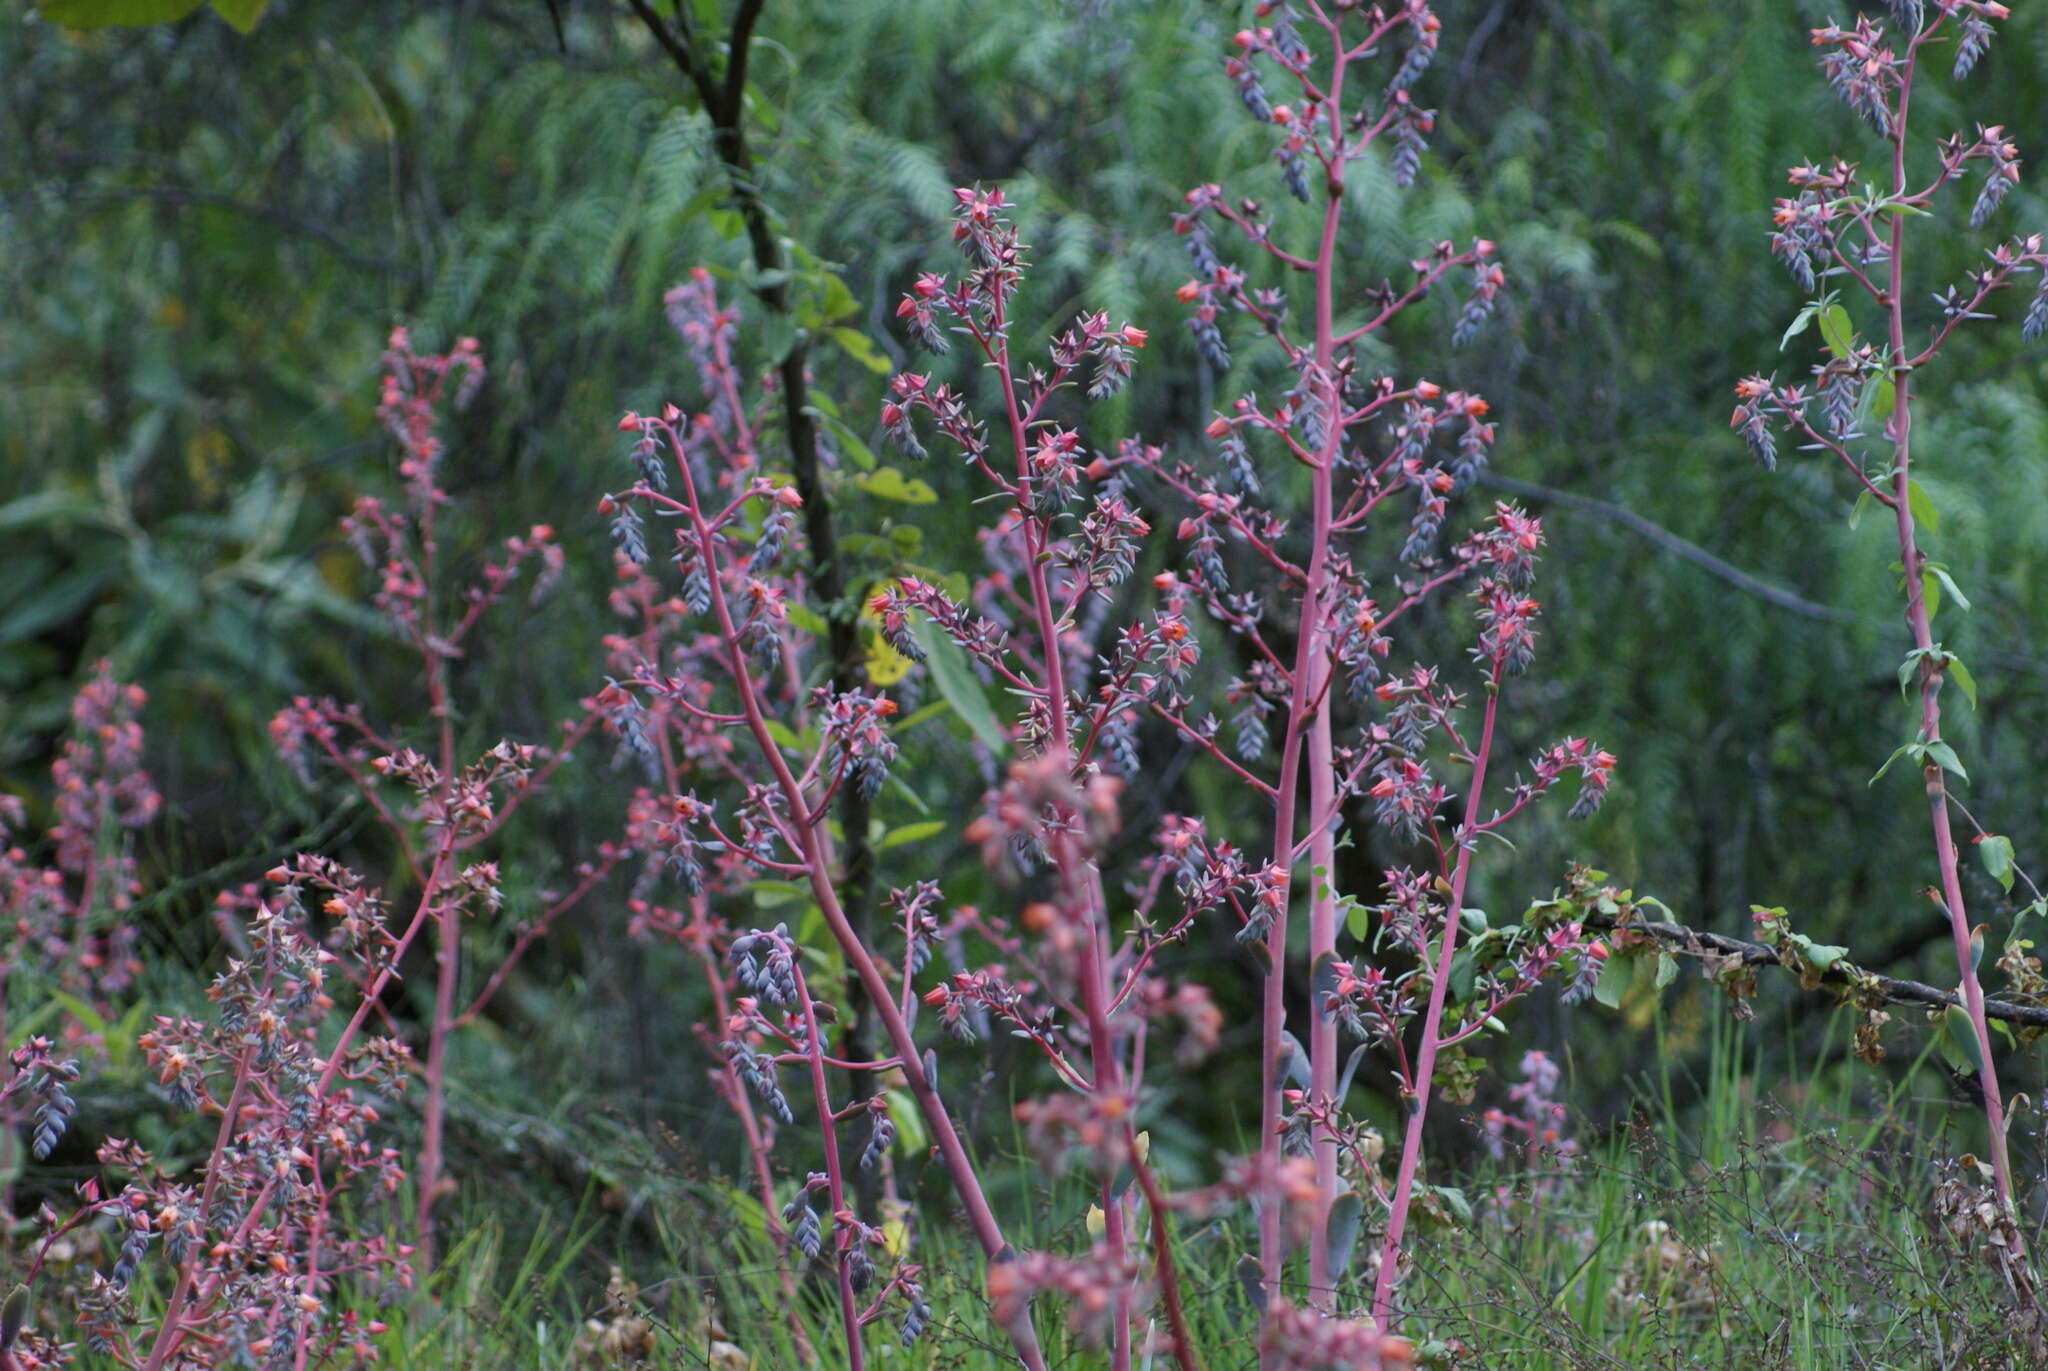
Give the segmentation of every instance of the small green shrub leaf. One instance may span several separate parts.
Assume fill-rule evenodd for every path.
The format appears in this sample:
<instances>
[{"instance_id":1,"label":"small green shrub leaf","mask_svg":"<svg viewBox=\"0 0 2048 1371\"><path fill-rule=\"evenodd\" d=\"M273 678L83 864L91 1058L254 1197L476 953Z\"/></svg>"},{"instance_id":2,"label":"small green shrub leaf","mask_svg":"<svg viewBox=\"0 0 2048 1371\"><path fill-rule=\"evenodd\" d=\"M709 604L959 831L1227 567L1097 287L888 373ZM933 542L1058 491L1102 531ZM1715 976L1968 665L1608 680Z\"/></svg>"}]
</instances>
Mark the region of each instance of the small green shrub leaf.
<instances>
[{"instance_id":1,"label":"small green shrub leaf","mask_svg":"<svg viewBox=\"0 0 2048 1371\"><path fill-rule=\"evenodd\" d=\"M2011 839L2003 835L1987 834L1977 841L1978 858L1989 876L2000 884L2001 889L2009 893L2014 883L2013 846Z\"/></svg>"}]
</instances>

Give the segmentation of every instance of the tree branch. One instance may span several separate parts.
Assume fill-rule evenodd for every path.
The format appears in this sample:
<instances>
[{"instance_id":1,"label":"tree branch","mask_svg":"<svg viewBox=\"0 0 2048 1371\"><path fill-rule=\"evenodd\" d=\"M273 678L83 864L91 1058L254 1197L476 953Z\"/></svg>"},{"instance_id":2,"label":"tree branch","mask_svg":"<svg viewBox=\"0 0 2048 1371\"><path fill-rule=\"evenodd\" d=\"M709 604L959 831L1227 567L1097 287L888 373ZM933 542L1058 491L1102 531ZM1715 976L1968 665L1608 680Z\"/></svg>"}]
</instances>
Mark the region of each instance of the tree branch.
<instances>
[{"instance_id":1,"label":"tree branch","mask_svg":"<svg viewBox=\"0 0 2048 1371\"><path fill-rule=\"evenodd\" d=\"M1634 920L1618 923L1613 916L1595 914L1584 921L1585 929L1603 931L1620 929L1645 935L1675 954L1694 957L1735 957L1746 965L1783 965L1776 949L1763 944L1669 922ZM1956 993L1919 982L1864 971L1844 957L1831 964L1820 976L1822 984L1845 990L1872 990L1887 1002L1931 1008L1961 1007L1963 1001ZM2048 1027L2048 1007L1986 999L1984 1006L1987 1017L2029 1027Z\"/></svg>"},{"instance_id":2,"label":"tree branch","mask_svg":"<svg viewBox=\"0 0 2048 1371\"><path fill-rule=\"evenodd\" d=\"M1849 611L1813 602L1737 568L1692 542L1616 503L1501 476L1489 470L1481 472L1479 482L1507 493L1542 502L1591 511L1620 524L1664 550L1668 551L1780 609L1814 619L1835 622L1854 621L1858 616Z\"/></svg>"}]
</instances>

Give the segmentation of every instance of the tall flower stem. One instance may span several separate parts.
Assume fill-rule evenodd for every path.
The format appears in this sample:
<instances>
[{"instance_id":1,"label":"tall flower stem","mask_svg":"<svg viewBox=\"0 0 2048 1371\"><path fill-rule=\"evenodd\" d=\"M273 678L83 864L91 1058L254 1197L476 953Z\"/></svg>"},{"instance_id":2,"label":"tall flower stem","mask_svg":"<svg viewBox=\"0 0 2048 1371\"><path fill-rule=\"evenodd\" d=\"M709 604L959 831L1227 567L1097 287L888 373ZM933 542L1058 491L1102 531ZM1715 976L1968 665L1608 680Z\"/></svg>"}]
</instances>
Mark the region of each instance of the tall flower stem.
<instances>
[{"instance_id":1,"label":"tall flower stem","mask_svg":"<svg viewBox=\"0 0 2048 1371\"><path fill-rule=\"evenodd\" d=\"M1406 1222L1411 1205L1440 1040L1451 962L1455 953L1471 859L1475 849L1485 781L1498 715L1502 669L1497 658L1489 676L1481 739L1472 758L1473 772L1466 800L1464 822L1454 835L1458 853L1449 879L1444 928L1436 956L1430 965L1430 994L1422 1025L1412 1086L1413 1093L1373 1297L1372 1316L1383 1330L1393 1327L1393 1290L1398 1274Z\"/></svg>"},{"instance_id":2,"label":"tall flower stem","mask_svg":"<svg viewBox=\"0 0 2048 1371\"><path fill-rule=\"evenodd\" d=\"M1892 491L1896 531L1906 595L1906 617L1919 658L1920 740L1930 745L1941 741L1940 693L1946 677L1937 662L1931 620L1923 589L1924 554L1919 550L1911 497L1912 373L1906 342L1904 307L1904 241L1907 215L1893 214L1889 244L1889 287L1886 293L1889 367L1894 389L1894 410L1887 429L1893 448ZM2014 1194L2002 1099L1972 935L1960 879L1958 854L1952 831L1944 768L1930 756L1923 769L1941 897L1950 925L1957 959L1960 990L1977 1048L1978 1077L1997 1194L2010 1211ZM1914 74L1921 45L1938 28L1939 20L1913 39L1907 51L1891 139L1893 195L1901 199L1913 194L1906 178L1906 140Z\"/></svg>"},{"instance_id":3,"label":"tall flower stem","mask_svg":"<svg viewBox=\"0 0 2048 1371\"><path fill-rule=\"evenodd\" d=\"M828 930L879 1015L910 1092L919 1109L984 1253L991 1261L1006 1259L1011 1253L953 1121L928 1074L909 1027L869 949L851 923L839 899L821 815L791 828L810 891ZM759 684L753 678L720 575L708 576L709 603L721 641L725 668L737 692L747 728L792 817L811 813L809 798L770 730ZM699 504L690 462L678 435L667 429L687 501L676 508L687 515L698 552L706 567L719 566L719 544ZM1045 1362L1027 1312L1005 1329L1027 1371L1045 1371Z\"/></svg>"}]
</instances>

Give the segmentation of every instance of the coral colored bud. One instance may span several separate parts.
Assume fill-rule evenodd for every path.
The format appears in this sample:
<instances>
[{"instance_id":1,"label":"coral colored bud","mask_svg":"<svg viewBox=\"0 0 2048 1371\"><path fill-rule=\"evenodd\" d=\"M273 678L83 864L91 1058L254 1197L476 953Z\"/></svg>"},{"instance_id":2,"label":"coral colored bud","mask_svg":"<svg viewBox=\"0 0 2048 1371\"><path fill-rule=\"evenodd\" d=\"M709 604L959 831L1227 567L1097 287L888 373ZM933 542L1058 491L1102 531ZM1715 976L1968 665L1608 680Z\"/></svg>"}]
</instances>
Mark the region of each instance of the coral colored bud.
<instances>
[{"instance_id":1,"label":"coral colored bud","mask_svg":"<svg viewBox=\"0 0 2048 1371\"><path fill-rule=\"evenodd\" d=\"M674 425L682 416L682 411L674 403L666 403L663 408L662 415L664 421Z\"/></svg>"},{"instance_id":2,"label":"coral colored bud","mask_svg":"<svg viewBox=\"0 0 2048 1371\"><path fill-rule=\"evenodd\" d=\"M1145 346L1148 335L1146 331L1131 325L1126 324L1120 332L1122 342L1127 346L1133 348L1141 348Z\"/></svg>"},{"instance_id":3,"label":"coral colored bud","mask_svg":"<svg viewBox=\"0 0 2048 1371\"><path fill-rule=\"evenodd\" d=\"M623 432L632 431L640 427L641 423L640 415L632 411L626 411L616 425L618 430Z\"/></svg>"},{"instance_id":4,"label":"coral colored bud","mask_svg":"<svg viewBox=\"0 0 2048 1371\"><path fill-rule=\"evenodd\" d=\"M1177 299L1183 302L1192 302L1199 298L1202 288L1200 283L1190 279L1177 288L1175 292Z\"/></svg>"},{"instance_id":5,"label":"coral colored bud","mask_svg":"<svg viewBox=\"0 0 2048 1371\"><path fill-rule=\"evenodd\" d=\"M1257 39L1256 35L1252 30L1244 29L1236 32L1233 36L1232 41L1234 45L1243 50L1248 50L1255 46Z\"/></svg>"},{"instance_id":6,"label":"coral colored bud","mask_svg":"<svg viewBox=\"0 0 2048 1371\"><path fill-rule=\"evenodd\" d=\"M898 705L894 700L885 698L876 703L876 712L883 717L891 717L898 713Z\"/></svg>"},{"instance_id":7,"label":"coral colored bud","mask_svg":"<svg viewBox=\"0 0 2048 1371\"><path fill-rule=\"evenodd\" d=\"M1475 255L1483 259L1491 256L1497 249L1497 245L1490 240L1480 239L1474 241L1473 250Z\"/></svg>"},{"instance_id":8,"label":"coral colored bud","mask_svg":"<svg viewBox=\"0 0 2048 1371\"><path fill-rule=\"evenodd\" d=\"M1153 579L1154 588L1163 591L1168 591L1174 589L1178 583L1177 575L1169 571L1157 573Z\"/></svg>"},{"instance_id":9,"label":"coral colored bud","mask_svg":"<svg viewBox=\"0 0 2048 1371\"><path fill-rule=\"evenodd\" d=\"M787 508L800 508L803 503L801 495L794 487L785 486L776 488L774 498L777 503Z\"/></svg>"},{"instance_id":10,"label":"coral colored bud","mask_svg":"<svg viewBox=\"0 0 2048 1371\"><path fill-rule=\"evenodd\" d=\"M923 997L923 1001L928 1007L937 1008L944 1006L948 999L950 992L943 986L936 986L926 992Z\"/></svg>"},{"instance_id":11,"label":"coral colored bud","mask_svg":"<svg viewBox=\"0 0 2048 1371\"><path fill-rule=\"evenodd\" d=\"M1220 416L1215 418L1206 426L1205 433L1210 439L1222 439L1230 430L1231 426L1228 420Z\"/></svg>"},{"instance_id":12,"label":"coral colored bud","mask_svg":"<svg viewBox=\"0 0 2048 1371\"><path fill-rule=\"evenodd\" d=\"M1418 398L1426 401L1438 398L1441 393L1441 387L1435 383L1427 381L1420 381L1415 388L1415 393Z\"/></svg>"},{"instance_id":13,"label":"coral colored bud","mask_svg":"<svg viewBox=\"0 0 2048 1371\"><path fill-rule=\"evenodd\" d=\"M1273 107L1271 114L1272 122L1282 125L1290 124L1294 114L1288 105L1282 104Z\"/></svg>"}]
</instances>

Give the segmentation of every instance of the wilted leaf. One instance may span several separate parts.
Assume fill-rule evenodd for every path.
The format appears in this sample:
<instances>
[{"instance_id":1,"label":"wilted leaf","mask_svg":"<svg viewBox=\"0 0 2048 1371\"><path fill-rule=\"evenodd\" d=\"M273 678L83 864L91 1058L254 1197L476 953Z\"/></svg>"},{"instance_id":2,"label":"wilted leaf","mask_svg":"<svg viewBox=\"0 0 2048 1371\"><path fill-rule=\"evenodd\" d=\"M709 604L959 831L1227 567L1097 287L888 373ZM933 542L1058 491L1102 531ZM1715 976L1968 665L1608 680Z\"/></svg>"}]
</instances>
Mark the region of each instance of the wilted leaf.
<instances>
[{"instance_id":1,"label":"wilted leaf","mask_svg":"<svg viewBox=\"0 0 2048 1371\"><path fill-rule=\"evenodd\" d=\"M1263 1315L1268 1305L1262 1267L1256 1258L1248 1253L1241 1256L1235 1266L1235 1271L1241 1287L1248 1301L1256 1312Z\"/></svg>"}]
</instances>

